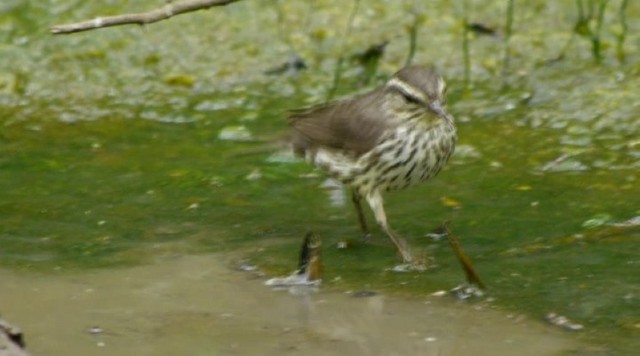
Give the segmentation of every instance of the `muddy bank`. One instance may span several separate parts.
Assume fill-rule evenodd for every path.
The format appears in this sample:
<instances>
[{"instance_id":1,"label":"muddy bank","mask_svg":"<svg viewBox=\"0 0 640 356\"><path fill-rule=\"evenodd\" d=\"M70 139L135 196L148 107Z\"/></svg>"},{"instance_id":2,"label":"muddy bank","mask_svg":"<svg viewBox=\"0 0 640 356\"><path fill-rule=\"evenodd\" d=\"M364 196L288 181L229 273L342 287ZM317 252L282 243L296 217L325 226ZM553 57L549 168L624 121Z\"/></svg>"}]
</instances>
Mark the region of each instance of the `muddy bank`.
<instances>
[{"instance_id":1,"label":"muddy bank","mask_svg":"<svg viewBox=\"0 0 640 356\"><path fill-rule=\"evenodd\" d=\"M26 335L27 349L34 355L268 355L294 354L317 355L340 354L395 355L548 355L576 349L577 345L567 333L544 324L510 316L501 312L478 308L444 298L426 297L419 300L407 300L379 295L357 298L347 294L319 292L312 295L295 295L286 291L273 291L263 285L263 280L230 269L219 255L176 257L145 266L55 275L29 274L0 270L0 310L5 317L21 327Z\"/></svg>"}]
</instances>

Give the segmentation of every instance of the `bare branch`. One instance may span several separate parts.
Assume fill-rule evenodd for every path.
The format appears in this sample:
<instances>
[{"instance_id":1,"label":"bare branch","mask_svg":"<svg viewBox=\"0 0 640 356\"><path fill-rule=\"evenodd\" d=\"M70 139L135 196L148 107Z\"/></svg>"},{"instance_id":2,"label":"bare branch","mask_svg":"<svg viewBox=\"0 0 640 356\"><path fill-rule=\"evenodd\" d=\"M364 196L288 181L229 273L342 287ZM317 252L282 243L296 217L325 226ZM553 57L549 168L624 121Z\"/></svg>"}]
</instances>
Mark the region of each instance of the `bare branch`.
<instances>
[{"instance_id":1,"label":"bare branch","mask_svg":"<svg viewBox=\"0 0 640 356\"><path fill-rule=\"evenodd\" d=\"M240 0L184 0L173 3L169 1L165 6L146 12L103 17L98 17L94 19L71 24L55 25L49 28L52 34L67 34L101 28L129 24L134 24L143 25L156 22L170 18L177 15L218 6L224 6Z\"/></svg>"}]
</instances>

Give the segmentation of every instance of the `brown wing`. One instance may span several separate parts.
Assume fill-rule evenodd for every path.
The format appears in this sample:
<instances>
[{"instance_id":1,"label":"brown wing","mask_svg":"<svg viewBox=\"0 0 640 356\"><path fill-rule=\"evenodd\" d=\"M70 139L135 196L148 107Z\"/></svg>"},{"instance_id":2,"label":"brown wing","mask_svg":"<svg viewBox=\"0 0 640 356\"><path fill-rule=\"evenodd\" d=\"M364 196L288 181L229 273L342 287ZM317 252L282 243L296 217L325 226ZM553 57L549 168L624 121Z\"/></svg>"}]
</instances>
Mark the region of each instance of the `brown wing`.
<instances>
[{"instance_id":1,"label":"brown wing","mask_svg":"<svg viewBox=\"0 0 640 356\"><path fill-rule=\"evenodd\" d=\"M378 89L355 98L335 102L322 106L296 111L289 116L289 121L294 130L293 139L294 148L297 153L303 153L308 149L318 147L327 147L362 154L372 149L377 143L381 135L388 127L389 123L381 104L382 90Z\"/></svg>"}]
</instances>

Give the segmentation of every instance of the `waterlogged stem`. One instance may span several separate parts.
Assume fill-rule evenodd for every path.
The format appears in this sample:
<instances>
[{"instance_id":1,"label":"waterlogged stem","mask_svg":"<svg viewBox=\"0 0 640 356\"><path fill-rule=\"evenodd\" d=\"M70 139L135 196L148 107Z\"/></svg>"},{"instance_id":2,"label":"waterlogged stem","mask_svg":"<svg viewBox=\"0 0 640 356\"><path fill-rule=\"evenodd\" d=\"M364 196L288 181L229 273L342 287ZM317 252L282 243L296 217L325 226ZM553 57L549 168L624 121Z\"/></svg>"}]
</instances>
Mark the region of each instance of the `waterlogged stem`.
<instances>
[{"instance_id":1,"label":"waterlogged stem","mask_svg":"<svg viewBox=\"0 0 640 356\"><path fill-rule=\"evenodd\" d=\"M342 77L344 57L342 54L338 59L334 73L333 84L330 90L327 95L326 102L331 101L335 95L337 91ZM359 8L360 0L355 0L354 5L348 19L346 30L346 34L345 38L348 38L351 34L355 17Z\"/></svg>"},{"instance_id":2,"label":"waterlogged stem","mask_svg":"<svg viewBox=\"0 0 640 356\"><path fill-rule=\"evenodd\" d=\"M510 59L510 39L512 34L512 30L514 7L514 0L507 0L506 19L505 25L504 46L504 52L502 74L503 83L503 87L507 87L507 79L509 67Z\"/></svg>"},{"instance_id":3,"label":"waterlogged stem","mask_svg":"<svg viewBox=\"0 0 640 356\"><path fill-rule=\"evenodd\" d=\"M457 239L450 230L448 221L445 221L442 226L445 233L456 256L462 265L465 272L468 284L474 284L483 290L487 290L484 284L480 279L478 275L473 268L471 263L469 259L463 251L460 244Z\"/></svg>"},{"instance_id":4,"label":"waterlogged stem","mask_svg":"<svg viewBox=\"0 0 640 356\"><path fill-rule=\"evenodd\" d=\"M623 0L620 6L619 13L619 19L621 28L621 32L617 35L616 52L616 56L619 62L624 62L625 58L624 48L624 44L626 36L628 30L628 26L626 20L626 9L628 4L628 0Z\"/></svg>"},{"instance_id":5,"label":"waterlogged stem","mask_svg":"<svg viewBox=\"0 0 640 356\"><path fill-rule=\"evenodd\" d=\"M597 63L600 63L602 59L601 50L600 52L601 46L600 35L603 22L605 9L608 2L608 0L600 0L596 22L596 29L592 33L591 39L592 43L592 51L594 58Z\"/></svg>"},{"instance_id":6,"label":"waterlogged stem","mask_svg":"<svg viewBox=\"0 0 640 356\"><path fill-rule=\"evenodd\" d=\"M470 64L469 41L469 30L468 21L465 15L462 24L462 40L463 62L464 72L463 77L464 87L467 91L470 87Z\"/></svg>"},{"instance_id":7,"label":"waterlogged stem","mask_svg":"<svg viewBox=\"0 0 640 356\"><path fill-rule=\"evenodd\" d=\"M409 50L406 61L405 66L407 66L411 64L415 55L417 44L417 36L419 24L420 22L419 15L415 14L413 23L410 25L408 30L409 34Z\"/></svg>"}]
</instances>

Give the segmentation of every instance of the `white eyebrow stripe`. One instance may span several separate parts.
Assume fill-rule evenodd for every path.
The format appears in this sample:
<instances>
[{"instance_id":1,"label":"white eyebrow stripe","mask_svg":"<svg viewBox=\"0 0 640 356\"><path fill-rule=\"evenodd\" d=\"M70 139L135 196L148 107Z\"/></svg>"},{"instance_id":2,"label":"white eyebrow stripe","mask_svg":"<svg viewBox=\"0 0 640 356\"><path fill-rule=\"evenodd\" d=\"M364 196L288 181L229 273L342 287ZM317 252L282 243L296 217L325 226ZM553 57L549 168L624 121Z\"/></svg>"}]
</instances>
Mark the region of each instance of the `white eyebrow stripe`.
<instances>
[{"instance_id":1,"label":"white eyebrow stripe","mask_svg":"<svg viewBox=\"0 0 640 356\"><path fill-rule=\"evenodd\" d=\"M400 91L426 102L426 98L423 93L420 92L416 90L412 87L408 85L404 82L396 78L391 78L387 83L387 87L392 87Z\"/></svg>"},{"instance_id":2,"label":"white eyebrow stripe","mask_svg":"<svg viewBox=\"0 0 640 356\"><path fill-rule=\"evenodd\" d=\"M442 78L438 78L438 90L439 96L442 96L444 94L446 87L446 83Z\"/></svg>"}]
</instances>

